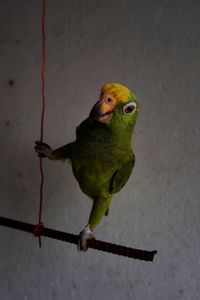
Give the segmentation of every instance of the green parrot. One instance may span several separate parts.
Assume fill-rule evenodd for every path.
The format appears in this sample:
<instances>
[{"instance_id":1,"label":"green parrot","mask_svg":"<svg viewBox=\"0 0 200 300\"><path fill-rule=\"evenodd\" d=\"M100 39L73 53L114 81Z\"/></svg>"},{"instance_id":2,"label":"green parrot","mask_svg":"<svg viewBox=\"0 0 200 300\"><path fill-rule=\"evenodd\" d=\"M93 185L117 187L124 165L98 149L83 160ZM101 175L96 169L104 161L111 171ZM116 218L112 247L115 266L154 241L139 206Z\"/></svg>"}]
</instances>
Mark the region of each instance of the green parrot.
<instances>
[{"instance_id":1,"label":"green parrot","mask_svg":"<svg viewBox=\"0 0 200 300\"><path fill-rule=\"evenodd\" d=\"M115 193L119 192L126 183L131 173L135 162L135 158L131 144L131 140L137 117L139 108L138 102L136 97L129 89L122 85L117 83L107 83L101 88L100 98L91 110L89 115L76 129L76 140L52 151L51 147L47 143L36 142L35 150L40 157L46 157L52 160L71 160L73 173L79 184L82 191L92 199L93 203L88 222L79 235L78 251L87 251L87 240L94 238L93 231L105 215L107 215L112 198Z\"/></svg>"}]
</instances>

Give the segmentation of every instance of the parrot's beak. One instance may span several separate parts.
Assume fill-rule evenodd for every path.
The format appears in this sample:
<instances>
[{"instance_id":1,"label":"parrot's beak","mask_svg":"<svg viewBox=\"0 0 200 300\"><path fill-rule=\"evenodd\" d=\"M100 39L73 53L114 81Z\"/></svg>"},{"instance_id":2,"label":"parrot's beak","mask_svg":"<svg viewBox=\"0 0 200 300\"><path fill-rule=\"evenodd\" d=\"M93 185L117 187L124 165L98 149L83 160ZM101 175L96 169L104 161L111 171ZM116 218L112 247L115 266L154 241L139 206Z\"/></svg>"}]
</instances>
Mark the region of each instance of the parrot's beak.
<instances>
[{"instance_id":1,"label":"parrot's beak","mask_svg":"<svg viewBox=\"0 0 200 300\"><path fill-rule=\"evenodd\" d=\"M111 120L113 116L113 113L111 107L102 99L100 99L93 107L89 115L89 119L94 120L96 120L103 123L110 123Z\"/></svg>"}]
</instances>

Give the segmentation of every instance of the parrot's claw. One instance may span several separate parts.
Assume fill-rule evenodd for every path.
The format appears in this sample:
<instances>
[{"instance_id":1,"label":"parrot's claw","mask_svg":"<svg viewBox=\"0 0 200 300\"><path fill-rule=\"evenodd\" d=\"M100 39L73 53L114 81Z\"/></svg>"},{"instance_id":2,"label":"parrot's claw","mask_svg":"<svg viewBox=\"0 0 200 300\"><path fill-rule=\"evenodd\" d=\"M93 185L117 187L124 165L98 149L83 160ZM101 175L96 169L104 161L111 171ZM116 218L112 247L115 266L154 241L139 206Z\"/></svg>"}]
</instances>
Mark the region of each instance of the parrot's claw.
<instances>
[{"instance_id":1,"label":"parrot's claw","mask_svg":"<svg viewBox=\"0 0 200 300\"><path fill-rule=\"evenodd\" d=\"M39 141L36 141L35 144L36 144L35 147L35 151L37 152L38 156L42 158L46 157L50 159L53 157L52 151L51 147L47 144Z\"/></svg>"},{"instance_id":2,"label":"parrot's claw","mask_svg":"<svg viewBox=\"0 0 200 300\"><path fill-rule=\"evenodd\" d=\"M87 241L91 239L95 239L94 235L90 229L88 225L80 232L79 236L78 245L77 244L78 251L82 251L86 252L88 248L87 243Z\"/></svg>"}]
</instances>

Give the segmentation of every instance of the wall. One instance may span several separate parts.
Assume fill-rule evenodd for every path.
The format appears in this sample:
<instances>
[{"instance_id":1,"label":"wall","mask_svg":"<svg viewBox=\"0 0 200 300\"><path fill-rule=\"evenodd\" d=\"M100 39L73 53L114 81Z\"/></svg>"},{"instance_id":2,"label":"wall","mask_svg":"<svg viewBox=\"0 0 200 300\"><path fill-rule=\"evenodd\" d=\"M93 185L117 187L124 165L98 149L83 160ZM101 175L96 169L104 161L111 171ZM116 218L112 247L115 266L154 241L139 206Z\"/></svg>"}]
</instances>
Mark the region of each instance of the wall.
<instances>
[{"instance_id":1,"label":"wall","mask_svg":"<svg viewBox=\"0 0 200 300\"><path fill-rule=\"evenodd\" d=\"M200 85L200 21L200 1L135 0L97 1L49 0L47 4L46 30L47 38L46 96L47 104L45 119L45 141L55 148L74 139L76 126L85 118L98 97L100 88L106 82L120 82L134 90L140 101L140 113L133 141L137 164L126 187L116 195L111 207L109 217L104 219L96 231L96 238L133 247L150 250L157 249L158 253L153 263L138 261L90 250L86 254L77 252L75 246L43 238L42 249L38 249L38 241L33 236L6 228L0 227L0 298L5 300L32 299L130 299L139 300L143 299L166 300L171 299L198 300L200 291L199 274L200 263L199 256L200 243L199 236L200 217L199 163L200 147L199 139ZM39 172L38 159L34 152L34 141L39 138L41 105L41 1L25 0L11 1L1 0L0 5L0 147L1 157L0 180L0 215L33 223L37 222L39 199ZM91 201L80 190L72 174L70 165L45 161L45 201L43 219L46 226L77 234L86 223L91 207Z\"/></svg>"}]
</instances>

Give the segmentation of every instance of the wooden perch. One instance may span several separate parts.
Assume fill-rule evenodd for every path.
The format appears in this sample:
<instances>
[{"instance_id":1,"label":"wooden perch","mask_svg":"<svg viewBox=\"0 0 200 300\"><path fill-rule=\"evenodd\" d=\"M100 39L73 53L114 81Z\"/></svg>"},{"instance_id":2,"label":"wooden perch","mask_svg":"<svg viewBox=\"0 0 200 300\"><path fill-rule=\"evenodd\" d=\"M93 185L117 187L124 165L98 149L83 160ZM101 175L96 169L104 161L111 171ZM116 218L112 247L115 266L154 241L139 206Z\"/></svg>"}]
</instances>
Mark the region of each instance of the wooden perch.
<instances>
[{"instance_id":1,"label":"wooden perch","mask_svg":"<svg viewBox=\"0 0 200 300\"><path fill-rule=\"evenodd\" d=\"M136 259L148 261L153 261L154 257L154 256L157 252L156 250L152 251L148 251L136 249L131 248L106 242L93 239L88 241L88 247L94 249L100 250L102 251L111 253ZM40 232L40 236L44 236L55 239L71 243L77 245L79 237L80 236L72 234L44 227L41 227ZM36 225L15 220L2 217L0 217L0 225L20 230L34 234L35 232Z\"/></svg>"}]
</instances>

